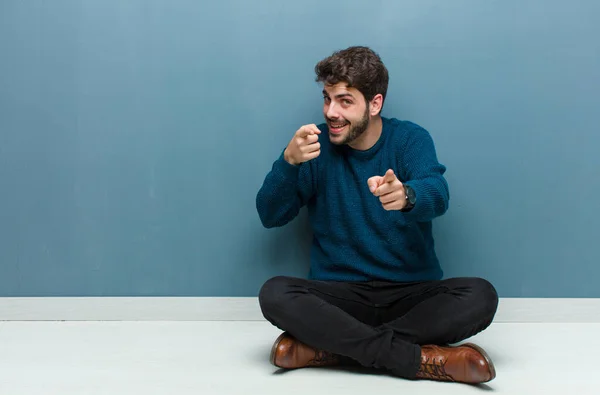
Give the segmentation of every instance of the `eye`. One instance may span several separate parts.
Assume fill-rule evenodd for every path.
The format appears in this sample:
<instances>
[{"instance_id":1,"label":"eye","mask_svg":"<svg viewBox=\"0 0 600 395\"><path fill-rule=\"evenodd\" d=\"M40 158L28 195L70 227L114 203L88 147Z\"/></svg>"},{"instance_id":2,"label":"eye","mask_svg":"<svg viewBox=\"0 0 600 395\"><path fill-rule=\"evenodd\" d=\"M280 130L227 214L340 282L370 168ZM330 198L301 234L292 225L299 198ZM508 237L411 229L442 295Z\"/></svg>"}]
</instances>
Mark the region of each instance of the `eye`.
<instances>
[{"instance_id":1,"label":"eye","mask_svg":"<svg viewBox=\"0 0 600 395\"><path fill-rule=\"evenodd\" d=\"M343 100L343 103L346 105L350 105L353 103L349 100Z\"/></svg>"},{"instance_id":2,"label":"eye","mask_svg":"<svg viewBox=\"0 0 600 395\"><path fill-rule=\"evenodd\" d=\"M324 101L326 102L330 101L330 98L327 96L323 96Z\"/></svg>"}]
</instances>

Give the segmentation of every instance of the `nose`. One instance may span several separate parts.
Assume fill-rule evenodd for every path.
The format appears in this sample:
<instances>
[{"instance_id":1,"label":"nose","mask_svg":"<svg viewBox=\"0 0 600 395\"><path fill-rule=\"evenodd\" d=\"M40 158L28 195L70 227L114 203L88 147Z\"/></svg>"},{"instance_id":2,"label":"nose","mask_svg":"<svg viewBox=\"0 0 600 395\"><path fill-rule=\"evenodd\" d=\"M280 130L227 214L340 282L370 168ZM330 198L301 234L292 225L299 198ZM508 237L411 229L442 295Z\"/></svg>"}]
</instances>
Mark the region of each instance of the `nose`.
<instances>
[{"instance_id":1,"label":"nose","mask_svg":"<svg viewBox=\"0 0 600 395\"><path fill-rule=\"evenodd\" d=\"M338 115L337 110L334 103L330 103L328 107L326 109L326 114L327 118L334 119L340 118L339 117L339 113Z\"/></svg>"}]
</instances>

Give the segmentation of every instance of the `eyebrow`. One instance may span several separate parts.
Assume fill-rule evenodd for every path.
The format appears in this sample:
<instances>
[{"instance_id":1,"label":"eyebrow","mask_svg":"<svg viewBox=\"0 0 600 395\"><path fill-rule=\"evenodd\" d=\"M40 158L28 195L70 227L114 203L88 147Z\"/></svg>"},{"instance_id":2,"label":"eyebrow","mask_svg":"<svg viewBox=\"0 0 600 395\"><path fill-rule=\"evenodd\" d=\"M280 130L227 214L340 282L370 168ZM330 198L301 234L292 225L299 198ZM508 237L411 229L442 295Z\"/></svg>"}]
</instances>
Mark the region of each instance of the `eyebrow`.
<instances>
[{"instance_id":1,"label":"eyebrow","mask_svg":"<svg viewBox=\"0 0 600 395\"><path fill-rule=\"evenodd\" d=\"M349 97L353 99L354 99L353 95L349 93L343 93L335 96L336 99L344 98L345 97ZM323 90L322 92L324 96L329 96L329 94L325 91L327 90Z\"/></svg>"}]
</instances>

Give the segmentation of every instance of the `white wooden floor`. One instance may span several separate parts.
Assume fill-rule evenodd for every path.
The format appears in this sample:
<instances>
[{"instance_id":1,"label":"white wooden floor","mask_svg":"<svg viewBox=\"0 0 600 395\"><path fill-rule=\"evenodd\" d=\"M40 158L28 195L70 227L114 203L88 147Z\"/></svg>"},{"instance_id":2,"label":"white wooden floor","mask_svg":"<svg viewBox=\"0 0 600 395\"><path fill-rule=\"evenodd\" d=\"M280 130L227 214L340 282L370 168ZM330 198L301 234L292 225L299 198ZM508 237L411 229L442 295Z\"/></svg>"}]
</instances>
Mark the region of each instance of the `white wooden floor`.
<instances>
[{"instance_id":1,"label":"white wooden floor","mask_svg":"<svg viewBox=\"0 0 600 395\"><path fill-rule=\"evenodd\" d=\"M266 322L239 322L233 321L191 322L46 322L0 321L0 395L57 394L145 394L207 395L212 394L271 394L275 395L314 394L372 395L395 394L472 394L492 391L497 394L600 394L600 324L534 324L495 323L484 332L471 339L484 347L495 361L497 378L486 385L476 386L426 381L409 381L373 372L317 368L281 372L267 362L270 348L279 331Z\"/></svg>"}]
</instances>

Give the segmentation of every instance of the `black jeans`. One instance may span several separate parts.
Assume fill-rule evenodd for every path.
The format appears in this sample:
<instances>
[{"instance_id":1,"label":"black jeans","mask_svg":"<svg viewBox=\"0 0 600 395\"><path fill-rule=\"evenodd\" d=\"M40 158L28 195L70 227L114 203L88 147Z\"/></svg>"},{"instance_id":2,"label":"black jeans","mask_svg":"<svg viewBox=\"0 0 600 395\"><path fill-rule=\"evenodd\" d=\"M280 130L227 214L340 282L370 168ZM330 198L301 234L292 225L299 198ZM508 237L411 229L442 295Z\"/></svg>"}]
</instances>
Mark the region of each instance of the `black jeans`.
<instances>
[{"instance_id":1,"label":"black jeans","mask_svg":"<svg viewBox=\"0 0 600 395\"><path fill-rule=\"evenodd\" d=\"M456 343L474 335L490 325L497 311L498 297L495 289L488 281L478 278L453 278L445 280L407 283L396 283L377 281L353 283L317 281L290 277L276 277L267 281L260 290L259 301L263 315L272 324L310 346L342 356L363 366L384 369L403 378L414 378L420 366L421 345L430 344L442 345Z\"/></svg>"}]
</instances>

